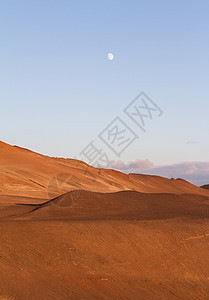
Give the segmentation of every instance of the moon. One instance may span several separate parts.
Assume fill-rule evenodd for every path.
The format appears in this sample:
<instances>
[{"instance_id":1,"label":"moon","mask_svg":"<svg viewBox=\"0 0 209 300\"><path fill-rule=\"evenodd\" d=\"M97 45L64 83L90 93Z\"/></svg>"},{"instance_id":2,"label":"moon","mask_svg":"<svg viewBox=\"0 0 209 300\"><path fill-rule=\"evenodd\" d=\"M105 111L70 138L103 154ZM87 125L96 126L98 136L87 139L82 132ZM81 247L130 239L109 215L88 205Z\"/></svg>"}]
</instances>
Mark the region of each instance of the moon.
<instances>
[{"instance_id":1,"label":"moon","mask_svg":"<svg viewBox=\"0 0 209 300\"><path fill-rule=\"evenodd\" d=\"M108 60L113 60L114 56L113 53L108 53L107 56Z\"/></svg>"}]
</instances>

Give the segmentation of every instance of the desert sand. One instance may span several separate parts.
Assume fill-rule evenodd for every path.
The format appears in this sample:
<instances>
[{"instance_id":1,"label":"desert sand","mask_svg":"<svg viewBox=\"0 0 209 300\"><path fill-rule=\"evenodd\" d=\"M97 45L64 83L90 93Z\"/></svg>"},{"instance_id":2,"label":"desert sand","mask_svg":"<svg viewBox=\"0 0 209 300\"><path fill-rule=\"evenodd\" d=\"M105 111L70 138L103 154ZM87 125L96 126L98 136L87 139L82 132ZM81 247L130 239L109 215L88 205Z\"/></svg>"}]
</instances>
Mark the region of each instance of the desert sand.
<instances>
[{"instance_id":1,"label":"desert sand","mask_svg":"<svg viewBox=\"0 0 209 300\"><path fill-rule=\"evenodd\" d=\"M96 169L78 160L48 157L25 149L0 142L0 282L0 299L146 299L209 299L209 191L191 184L182 179L169 179L157 176L133 174L124 174L115 170Z\"/></svg>"}]
</instances>

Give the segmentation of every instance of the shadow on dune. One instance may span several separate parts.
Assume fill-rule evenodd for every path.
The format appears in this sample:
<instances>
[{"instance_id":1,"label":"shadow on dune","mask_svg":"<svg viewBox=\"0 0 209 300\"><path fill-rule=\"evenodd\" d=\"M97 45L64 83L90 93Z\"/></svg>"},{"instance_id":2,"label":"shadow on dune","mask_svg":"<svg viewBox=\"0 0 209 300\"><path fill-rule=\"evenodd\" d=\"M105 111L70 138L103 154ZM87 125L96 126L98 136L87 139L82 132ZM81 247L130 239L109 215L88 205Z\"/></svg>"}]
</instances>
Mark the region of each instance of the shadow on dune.
<instances>
[{"instance_id":1,"label":"shadow on dune","mask_svg":"<svg viewBox=\"0 0 209 300\"><path fill-rule=\"evenodd\" d=\"M52 199L41 204L18 204L10 206L1 217L1 219L10 219L45 220L149 220L175 218L209 218L209 198L201 195L185 194L180 195L165 193L141 193L134 191L124 191L112 193L101 193L82 190L74 190Z\"/></svg>"}]
</instances>

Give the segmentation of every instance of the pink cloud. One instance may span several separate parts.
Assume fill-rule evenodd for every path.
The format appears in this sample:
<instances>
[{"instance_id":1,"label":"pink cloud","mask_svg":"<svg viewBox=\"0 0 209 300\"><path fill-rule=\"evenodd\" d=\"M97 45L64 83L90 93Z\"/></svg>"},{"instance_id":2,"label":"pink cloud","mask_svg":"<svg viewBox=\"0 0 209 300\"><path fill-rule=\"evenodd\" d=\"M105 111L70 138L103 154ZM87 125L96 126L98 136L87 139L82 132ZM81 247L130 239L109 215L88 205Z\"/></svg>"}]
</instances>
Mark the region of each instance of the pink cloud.
<instances>
[{"instance_id":1,"label":"pink cloud","mask_svg":"<svg viewBox=\"0 0 209 300\"><path fill-rule=\"evenodd\" d=\"M131 162L125 163L124 162L120 160L114 161L110 163L110 168L112 168L125 171L132 172L136 171L137 170L141 170L150 168L154 166L154 165L149 159L143 160L141 160L137 159L137 160Z\"/></svg>"},{"instance_id":2,"label":"pink cloud","mask_svg":"<svg viewBox=\"0 0 209 300\"><path fill-rule=\"evenodd\" d=\"M156 166L148 159L144 160L136 160L131 162L125 163L121 160L110 162L110 168L117 169L126 173L138 173L163 176L169 178L182 178L191 182L197 185L209 184L209 162L187 162L162 166Z\"/></svg>"}]
</instances>

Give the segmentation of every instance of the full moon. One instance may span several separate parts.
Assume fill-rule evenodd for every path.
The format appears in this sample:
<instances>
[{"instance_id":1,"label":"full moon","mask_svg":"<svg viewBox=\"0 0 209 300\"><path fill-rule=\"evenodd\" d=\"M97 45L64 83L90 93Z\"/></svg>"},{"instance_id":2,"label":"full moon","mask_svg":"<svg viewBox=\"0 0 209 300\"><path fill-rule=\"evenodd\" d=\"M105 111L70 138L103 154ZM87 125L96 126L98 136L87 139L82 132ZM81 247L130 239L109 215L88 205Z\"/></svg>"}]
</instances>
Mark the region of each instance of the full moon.
<instances>
[{"instance_id":1,"label":"full moon","mask_svg":"<svg viewBox=\"0 0 209 300\"><path fill-rule=\"evenodd\" d=\"M109 60L113 60L114 56L112 53L108 53L107 56L107 57Z\"/></svg>"}]
</instances>

